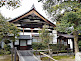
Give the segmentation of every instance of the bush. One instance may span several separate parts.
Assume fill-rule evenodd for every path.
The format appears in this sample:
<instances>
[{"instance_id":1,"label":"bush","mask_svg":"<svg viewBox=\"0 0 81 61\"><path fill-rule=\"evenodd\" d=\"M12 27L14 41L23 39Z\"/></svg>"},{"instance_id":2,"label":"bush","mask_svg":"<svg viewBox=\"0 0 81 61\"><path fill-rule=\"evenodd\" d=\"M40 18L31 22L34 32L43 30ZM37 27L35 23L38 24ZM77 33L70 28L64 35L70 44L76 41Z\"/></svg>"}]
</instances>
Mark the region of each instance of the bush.
<instances>
[{"instance_id":1,"label":"bush","mask_svg":"<svg viewBox=\"0 0 81 61\"><path fill-rule=\"evenodd\" d=\"M79 48L80 52L81 50L81 41L78 42Z\"/></svg>"},{"instance_id":2,"label":"bush","mask_svg":"<svg viewBox=\"0 0 81 61\"><path fill-rule=\"evenodd\" d=\"M67 46L65 46L62 44L50 44L50 50L51 48L53 53L58 53L56 52L61 53L66 53L67 51Z\"/></svg>"},{"instance_id":3,"label":"bush","mask_svg":"<svg viewBox=\"0 0 81 61\"><path fill-rule=\"evenodd\" d=\"M10 54L11 53L10 49L11 51L11 46L6 44L5 44L3 49L0 50L0 54Z\"/></svg>"},{"instance_id":4,"label":"bush","mask_svg":"<svg viewBox=\"0 0 81 61\"><path fill-rule=\"evenodd\" d=\"M33 42L32 44L32 48L36 50L41 50L39 49L43 50L47 48L47 46L41 43Z\"/></svg>"},{"instance_id":5,"label":"bush","mask_svg":"<svg viewBox=\"0 0 81 61\"><path fill-rule=\"evenodd\" d=\"M66 50L67 48L67 46L65 46L62 44L50 44L50 48L55 51L60 50Z\"/></svg>"},{"instance_id":6,"label":"bush","mask_svg":"<svg viewBox=\"0 0 81 61\"><path fill-rule=\"evenodd\" d=\"M10 45L6 44L4 46L4 50L6 51L10 51L11 47Z\"/></svg>"}]
</instances>

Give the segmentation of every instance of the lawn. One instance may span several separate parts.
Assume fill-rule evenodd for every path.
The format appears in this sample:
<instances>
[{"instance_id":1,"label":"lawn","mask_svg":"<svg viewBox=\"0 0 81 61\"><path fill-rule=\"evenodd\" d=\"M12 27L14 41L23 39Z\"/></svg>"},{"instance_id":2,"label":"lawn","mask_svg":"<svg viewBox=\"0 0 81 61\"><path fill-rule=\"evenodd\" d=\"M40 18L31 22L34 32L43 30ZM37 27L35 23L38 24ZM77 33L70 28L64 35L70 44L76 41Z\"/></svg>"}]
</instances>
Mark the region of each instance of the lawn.
<instances>
[{"instance_id":1,"label":"lawn","mask_svg":"<svg viewBox=\"0 0 81 61\"><path fill-rule=\"evenodd\" d=\"M11 61L11 55L3 55L5 56L0 56L0 61ZM17 60L18 60L18 59L17 58Z\"/></svg>"},{"instance_id":2,"label":"lawn","mask_svg":"<svg viewBox=\"0 0 81 61\"><path fill-rule=\"evenodd\" d=\"M53 56L53 58L59 61L74 61L74 58L76 57L72 56ZM47 57L43 57L42 60L43 61L49 61ZM54 60L49 60L52 61Z\"/></svg>"}]
</instances>

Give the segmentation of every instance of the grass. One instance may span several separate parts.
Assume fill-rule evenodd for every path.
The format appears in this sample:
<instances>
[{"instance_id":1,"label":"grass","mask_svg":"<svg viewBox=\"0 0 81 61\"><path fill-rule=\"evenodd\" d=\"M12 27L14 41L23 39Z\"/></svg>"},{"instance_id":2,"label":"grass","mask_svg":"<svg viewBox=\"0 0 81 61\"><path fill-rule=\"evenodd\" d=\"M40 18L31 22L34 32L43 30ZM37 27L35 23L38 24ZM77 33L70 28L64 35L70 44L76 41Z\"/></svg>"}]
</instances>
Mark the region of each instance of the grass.
<instances>
[{"instance_id":1,"label":"grass","mask_svg":"<svg viewBox=\"0 0 81 61\"><path fill-rule=\"evenodd\" d=\"M58 60L62 59L66 59L71 57L73 60L74 56L53 56L54 59Z\"/></svg>"},{"instance_id":2,"label":"grass","mask_svg":"<svg viewBox=\"0 0 81 61\"><path fill-rule=\"evenodd\" d=\"M5 56L0 56L0 61L11 61L11 55L3 55ZM18 61L18 58L17 59ZM14 60L13 59L13 61L14 61Z\"/></svg>"},{"instance_id":3,"label":"grass","mask_svg":"<svg viewBox=\"0 0 81 61\"><path fill-rule=\"evenodd\" d=\"M11 61L11 56L7 55L9 56L1 56L0 57L2 57L2 59L0 59L0 61Z\"/></svg>"},{"instance_id":4,"label":"grass","mask_svg":"<svg viewBox=\"0 0 81 61\"><path fill-rule=\"evenodd\" d=\"M76 57L74 56L53 56L53 58L57 60L66 59L74 59ZM42 61L47 61L48 59L48 57L42 57ZM54 60L49 60L52 61Z\"/></svg>"}]
</instances>

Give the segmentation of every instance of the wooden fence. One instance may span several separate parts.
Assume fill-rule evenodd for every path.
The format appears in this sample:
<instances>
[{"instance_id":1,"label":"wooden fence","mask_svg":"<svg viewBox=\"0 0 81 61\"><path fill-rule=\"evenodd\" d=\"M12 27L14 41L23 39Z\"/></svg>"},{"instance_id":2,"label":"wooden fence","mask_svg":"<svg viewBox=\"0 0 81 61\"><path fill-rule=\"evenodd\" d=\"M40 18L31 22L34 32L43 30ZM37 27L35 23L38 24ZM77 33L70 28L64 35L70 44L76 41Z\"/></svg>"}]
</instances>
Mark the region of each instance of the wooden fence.
<instances>
[{"instance_id":1,"label":"wooden fence","mask_svg":"<svg viewBox=\"0 0 81 61\"><path fill-rule=\"evenodd\" d=\"M40 52L40 56L42 59L41 55L44 55L44 57L48 57L49 59L49 61L50 61L50 59L53 61L57 61L57 60L48 55L43 53L44 52Z\"/></svg>"}]
</instances>

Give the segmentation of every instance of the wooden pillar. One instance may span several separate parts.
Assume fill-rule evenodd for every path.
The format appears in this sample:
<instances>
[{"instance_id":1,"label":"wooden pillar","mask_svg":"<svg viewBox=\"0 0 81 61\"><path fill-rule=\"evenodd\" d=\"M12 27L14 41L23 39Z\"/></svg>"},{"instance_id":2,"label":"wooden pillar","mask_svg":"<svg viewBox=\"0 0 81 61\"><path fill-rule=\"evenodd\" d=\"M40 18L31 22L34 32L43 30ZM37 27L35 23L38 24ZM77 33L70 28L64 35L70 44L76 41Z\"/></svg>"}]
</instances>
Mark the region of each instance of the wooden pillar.
<instances>
[{"instance_id":1,"label":"wooden pillar","mask_svg":"<svg viewBox=\"0 0 81 61\"><path fill-rule=\"evenodd\" d=\"M31 28L31 33L32 41L33 43L33 33L32 35L33 31L33 28Z\"/></svg>"},{"instance_id":2,"label":"wooden pillar","mask_svg":"<svg viewBox=\"0 0 81 61\"><path fill-rule=\"evenodd\" d=\"M14 61L16 61L17 54L16 51L16 47L14 50L15 55L14 53Z\"/></svg>"},{"instance_id":3,"label":"wooden pillar","mask_svg":"<svg viewBox=\"0 0 81 61\"><path fill-rule=\"evenodd\" d=\"M66 39L67 43L67 47L68 45L68 39Z\"/></svg>"},{"instance_id":4,"label":"wooden pillar","mask_svg":"<svg viewBox=\"0 0 81 61\"><path fill-rule=\"evenodd\" d=\"M73 48L73 52L75 52L74 43L74 39L72 39Z\"/></svg>"},{"instance_id":5,"label":"wooden pillar","mask_svg":"<svg viewBox=\"0 0 81 61\"><path fill-rule=\"evenodd\" d=\"M33 28L31 28L31 35L33 36L32 32L33 34Z\"/></svg>"},{"instance_id":6,"label":"wooden pillar","mask_svg":"<svg viewBox=\"0 0 81 61\"><path fill-rule=\"evenodd\" d=\"M23 29L23 36L24 34L24 27Z\"/></svg>"}]
</instances>

